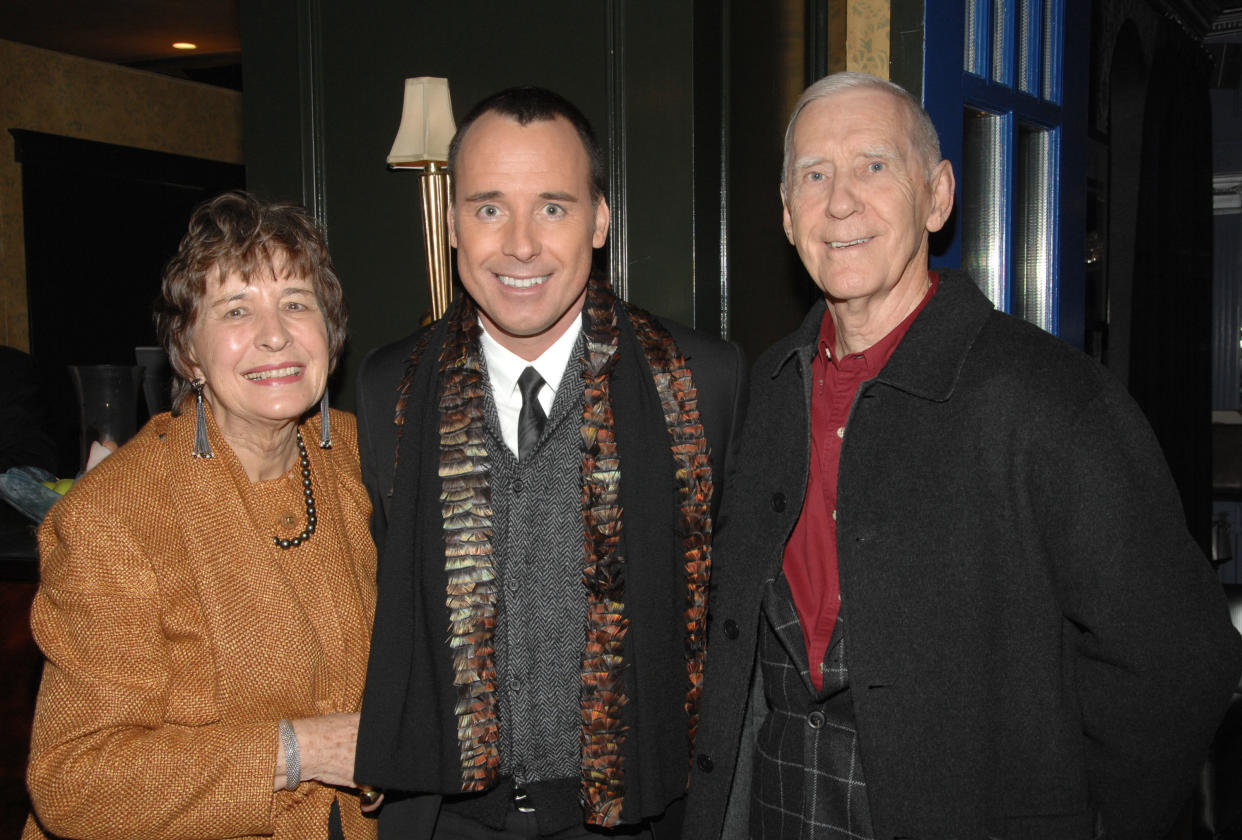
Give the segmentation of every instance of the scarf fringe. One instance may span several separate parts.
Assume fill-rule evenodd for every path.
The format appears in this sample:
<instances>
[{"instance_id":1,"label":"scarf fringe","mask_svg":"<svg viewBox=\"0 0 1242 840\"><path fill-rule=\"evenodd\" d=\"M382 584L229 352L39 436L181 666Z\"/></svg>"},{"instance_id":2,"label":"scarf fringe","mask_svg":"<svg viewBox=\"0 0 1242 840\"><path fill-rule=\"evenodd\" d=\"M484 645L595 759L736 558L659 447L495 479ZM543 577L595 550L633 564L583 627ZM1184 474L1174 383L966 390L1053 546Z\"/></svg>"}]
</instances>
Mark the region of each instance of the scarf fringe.
<instances>
[{"instance_id":1,"label":"scarf fringe","mask_svg":"<svg viewBox=\"0 0 1242 840\"><path fill-rule=\"evenodd\" d=\"M629 702L624 688L624 641L630 623L624 613L624 558L618 550L622 526L619 492L620 471L610 390L611 374L617 360L618 334L614 296L601 285L591 284L587 295L585 389L582 429L582 512L585 535L583 581L587 595L586 642L582 660L581 683L582 796L587 824L609 827L619 824L624 800L624 745L629 729L621 720L622 708Z\"/></svg>"},{"instance_id":2,"label":"scarf fringe","mask_svg":"<svg viewBox=\"0 0 1242 840\"><path fill-rule=\"evenodd\" d=\"M493 781L500 764L494 638L499 593L491 539L493 534L489 460L486 444L484 411L486 386L477 351L478 324L473 305L466 303L455 312L456 320L440 356L441 390L439 408L441 500L445 544L446 606L449 612L449 637L458 698L455 709L461 757L462 792L484 791Z\"/></svg>"},{"instance_id":3,"label":"scarf fringe","mask_svg":"<svg viewBox=\"0 0 1242 840\"><path fill-rule=\"evenodd\" d=\"M709 449L697 404L697 389L684 357L666 331L647 312L628 306L629 317L652 369L670 437L670 449L675 461L683 560L686 575L685 648L688 682L684 708L688 718L688 761L693 756L706 656L706 629L707 601L711 562L711 502L714 490Z\"/></svg>"}]
</instances>

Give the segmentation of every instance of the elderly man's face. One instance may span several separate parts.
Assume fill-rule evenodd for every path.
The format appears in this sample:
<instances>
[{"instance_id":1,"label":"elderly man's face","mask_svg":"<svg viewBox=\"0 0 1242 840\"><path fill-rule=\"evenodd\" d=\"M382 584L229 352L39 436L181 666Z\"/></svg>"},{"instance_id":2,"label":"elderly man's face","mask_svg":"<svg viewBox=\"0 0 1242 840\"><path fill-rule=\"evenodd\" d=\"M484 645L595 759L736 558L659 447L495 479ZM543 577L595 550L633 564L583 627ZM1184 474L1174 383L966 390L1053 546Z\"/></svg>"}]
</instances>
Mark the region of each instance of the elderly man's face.
<instances>
[{"instance_id":1,"label":"elderly man's face","mask_svg":"<svg viewBox=\"0 0 1242 840\"><path fill-rule=\"evenodd\" d=\"M879 89L851 89L811 102L801 113L795 127L786 184L782 189L785 231L815 282L831 302L867 303L926 282L928 233L943 226L952 204L953 182L950 164L942 162L933 169L930 184L925 164L911 140L913 121L896 96Z\"/></svg>"},{"instance_id":2,"label":"elderly man's face","mask_svg":"<svg viewBox=\"0 0 1242 840\"><path fill-rule=\"evenodd\" d=\"M574 127L564 118L532 122L524 126L498 113L486 113L469 128L460 149L454 183L455 202L449 228L450 242L457 250L459 273L465 288L478 305L486 328L502 345L526 359L534 359L556 340L581 312L594 249L604 245L610 216L605 200L592 201L588 155Z\"/></svg>"}]
</instances>

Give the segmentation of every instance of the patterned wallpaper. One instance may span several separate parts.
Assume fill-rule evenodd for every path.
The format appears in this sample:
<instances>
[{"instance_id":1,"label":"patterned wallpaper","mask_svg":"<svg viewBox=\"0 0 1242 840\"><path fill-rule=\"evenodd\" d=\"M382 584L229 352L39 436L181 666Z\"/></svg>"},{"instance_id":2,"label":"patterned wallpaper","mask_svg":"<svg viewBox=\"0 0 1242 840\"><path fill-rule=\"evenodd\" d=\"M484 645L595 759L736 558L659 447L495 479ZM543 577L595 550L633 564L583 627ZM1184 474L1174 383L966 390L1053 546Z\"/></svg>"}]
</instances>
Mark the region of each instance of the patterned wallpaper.
<instances>
[{"instance_id":1,"label":"patterned wallpaper","mask_svg":"<svg viewBox=\"0 0 1242 840\"><path fill-rule=\"evenodd\" d=\"M21 190L21 167L14 159L13 139L8 129L17 128L232 163L242 163L242 94L235 91L194 83L0 40L0 342L26 350L29 346Z\"/></svg>"},{"instance_id":2,"label":"patterned wallpaper","mask_svg":"<svg viewBox=\"0 0 1242 840\"><path fill-rule=\"evenodd\" d=\"M887 79L889 75L890 37L890 0L849 0L847 12L846 41L846 70L865 72Z\"/></svg>"}]
</instances>

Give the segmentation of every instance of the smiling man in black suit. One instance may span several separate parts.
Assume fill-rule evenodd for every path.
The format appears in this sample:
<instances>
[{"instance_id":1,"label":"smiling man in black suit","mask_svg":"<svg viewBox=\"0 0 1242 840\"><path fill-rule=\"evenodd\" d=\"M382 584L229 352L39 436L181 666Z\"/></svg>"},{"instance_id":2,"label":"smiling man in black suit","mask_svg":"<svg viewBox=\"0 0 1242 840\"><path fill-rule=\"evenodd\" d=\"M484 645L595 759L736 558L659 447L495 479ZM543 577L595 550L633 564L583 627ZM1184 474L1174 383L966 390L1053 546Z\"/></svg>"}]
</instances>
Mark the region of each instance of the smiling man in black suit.
<instances>
[{"instance_id":1,"label":"smiling man in black suit","mask_svg":"<svg viewBox=\"0 0 1242 840\"><path fill-rule=\"evenodd\" d=\"M620 300L591 269L593 251L605 243L610 222L601 155L588 123L573 105L547 90L517 87L485 99L462 121L449 153L455 186L449 232L466 296L430 328L373 353L363 365L358 388L363 475L374 502L374 533L380 549L379 603L358 747L357 779L385 790L380 836L460 838L676 834L695 728L704 651L711 529L728 449L744 394L744 361L738 348L652 316Z\"/></svg>"}]
</instances>

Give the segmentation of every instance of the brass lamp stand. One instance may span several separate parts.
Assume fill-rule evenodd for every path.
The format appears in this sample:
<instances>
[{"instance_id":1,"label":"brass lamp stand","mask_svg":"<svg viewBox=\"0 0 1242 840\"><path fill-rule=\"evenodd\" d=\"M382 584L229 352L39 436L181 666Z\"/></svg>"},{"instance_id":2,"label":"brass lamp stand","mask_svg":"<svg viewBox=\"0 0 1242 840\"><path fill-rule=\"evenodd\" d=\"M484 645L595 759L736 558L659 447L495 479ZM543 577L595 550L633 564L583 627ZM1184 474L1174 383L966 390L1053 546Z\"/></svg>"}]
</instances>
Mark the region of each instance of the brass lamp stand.
<instances>
[{"instance_id":1,"label":"brass lamp stand","mask_svg":"<svg viewBox=\"0 0 1242 840\"><path fill-rule=\"evenodd\" d=\"M435 77L406 78L402 118L396 138L387 159L390 169L419 169L425 252L430 291L432 320L442 317L452 300L452 280L446 222L449 209L450 175L447 166L449 144L455 131L447 79Z\"/></svg>"},{"instance_id":2,"label":"brass lamp stand","mask_svg":"<svg viewBox=\"0 0 1242 840\"><path fill-rule=\"evenodd\" d=\"M432 320L440 319L446 311L452 299L452 280L446 222L449 206L450 174L445 163L428 161L420 177L420 188L424 226L423 233L431 300Z\"/></svg>"}]
</instances>

